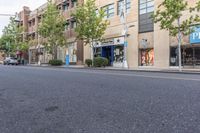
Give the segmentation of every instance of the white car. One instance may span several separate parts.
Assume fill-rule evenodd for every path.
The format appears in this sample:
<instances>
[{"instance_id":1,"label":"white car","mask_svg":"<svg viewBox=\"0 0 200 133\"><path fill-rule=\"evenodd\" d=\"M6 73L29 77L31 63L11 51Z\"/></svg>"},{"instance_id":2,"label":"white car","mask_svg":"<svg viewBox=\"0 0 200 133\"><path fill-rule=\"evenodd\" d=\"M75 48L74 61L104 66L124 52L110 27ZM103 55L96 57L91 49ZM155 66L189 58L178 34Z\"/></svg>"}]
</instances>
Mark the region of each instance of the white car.
<instances>
[{"instance_id":1,"label":"white car","mask_svg":"<svg viewBox=\"0 0 200 133\"><path fill-rule=\"evenodd\" d=\"M0 64L3 64L5 62L1 60L0 59Z\"/></svg>"},{"instance_id":2,"label":"white car","mask_svg":"<svg viewBox=\"0 0 200 133\"><path fill-rule=\"evenodd\" d=\"M6 58L3 62L4 65L18 65L18 62L16 58L10 57L6 57Z\"/></svg>"}]
</instances>

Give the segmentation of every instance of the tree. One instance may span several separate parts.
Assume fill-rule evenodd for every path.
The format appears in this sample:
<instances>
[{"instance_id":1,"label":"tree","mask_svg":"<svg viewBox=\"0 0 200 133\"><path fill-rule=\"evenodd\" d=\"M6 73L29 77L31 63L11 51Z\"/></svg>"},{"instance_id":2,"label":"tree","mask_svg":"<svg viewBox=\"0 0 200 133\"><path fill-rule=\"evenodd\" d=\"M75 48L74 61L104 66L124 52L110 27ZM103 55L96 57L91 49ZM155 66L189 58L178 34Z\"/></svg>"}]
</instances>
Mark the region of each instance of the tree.
<instances>
[{"instance_id":1,"label":"tree","mask_svg":"<svg viewBox=\"0 0 200 133\"><path fill-rule=\"evenodd\" d=\"M160 25L160 29L163 30L168 30L170 35L174 37L177 37L178 39L179 63L179 69L181 72L181 47L182 35L187 35L191 33L192 31L191 25L194 24L199 21L199 16L197 15L192 14L195 8L193 7L189 7L187 2L184 0L164 0L158 7L158 9L154 15L153 14L154 21L155 23L159 23ZM181 18L184 16L184 12L187 11L190 13L190 17L185 19Z\"/></svg>"},{"instance_id":2,"label":"tree","mask_svg":"<svg viewBox=\"0 0 200 133\"><path fill-rule=\"evenodd\" d=\"M82 40L84 41L85 45L89 44L93 49L94 51L94 41L101 41L103 38L103 36L108 25L109 25L109 21L105 20L105 13L104 9L100 8L99 10L95 5L95 0L87 0L85 4L79 6L76 11L72 16L75 18L77 25L75 29L75 31L78 35L77 34L77 39Z\"/></svg>"},{"instance_id":3,"label":"tree","mask_svg":"<svg viewBox=\"0 0 200 133\"><path fill-rule=\"evenodd\" d=\"M10 17L10 21L8 25L4 27L3 32L3 34L0 40L0 47L1 49L6 51L7 54L13 53L13 55L16 51L17 50L22 50L20 49L22 44L24 45L26 44L23 42L24 43L22 43L23 39L22 41L21 33L23 29L24 28L20 27L16 21L16 17ZM28 47L28 44L25 45L27 45Z\"/></svg>"},{"instance_id":4,"label":"tree","mask_svg":"<svg viewBox=\"0 0 200 133\"><path fill-rule=\"evenodd\" d=\"M66 39L64 35L64 27L65 21L63 17L60 13L56 6L52 1L53 0L48 0L48 4L46 12L44 13L44 17L42 18L41 25L39 25L38 32L42 37L46 39L46 41L48 42L44 43L44 45L48 51L52 54L54 59L57 59L57 48L58 46L62 46L66 44Z\"/></svg>"}]
</instances>

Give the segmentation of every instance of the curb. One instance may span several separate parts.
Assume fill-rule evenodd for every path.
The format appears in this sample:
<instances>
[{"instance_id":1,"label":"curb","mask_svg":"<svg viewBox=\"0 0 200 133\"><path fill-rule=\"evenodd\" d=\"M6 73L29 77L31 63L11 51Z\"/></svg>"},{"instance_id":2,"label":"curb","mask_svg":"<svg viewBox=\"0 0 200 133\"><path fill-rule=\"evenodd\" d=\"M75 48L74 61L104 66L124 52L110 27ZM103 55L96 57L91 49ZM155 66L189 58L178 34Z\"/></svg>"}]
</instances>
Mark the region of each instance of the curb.
<instances>
[{"instance_id":1,"label":"curb","mask_svg":"<svg viewBox=\"0 0 200 133\"><path fill-rule=\"evenodd\" d=\"M195 74L200 75L200 71L194 71L184 70L181 72L180 72L176 70L151 70L147 69L149 70L145 70L141 69L143 70L131 69L120 69L104 68L94 68L82 67L78 67L62 66L38 66L26 65L29 67L35 67L48 68L52 68L67 69L80 69L91 70L112 71L117 71L132 72L146 72L153 73L151 72L158 73L169 73L184 74Z\"/></svg>"}]
</instances>

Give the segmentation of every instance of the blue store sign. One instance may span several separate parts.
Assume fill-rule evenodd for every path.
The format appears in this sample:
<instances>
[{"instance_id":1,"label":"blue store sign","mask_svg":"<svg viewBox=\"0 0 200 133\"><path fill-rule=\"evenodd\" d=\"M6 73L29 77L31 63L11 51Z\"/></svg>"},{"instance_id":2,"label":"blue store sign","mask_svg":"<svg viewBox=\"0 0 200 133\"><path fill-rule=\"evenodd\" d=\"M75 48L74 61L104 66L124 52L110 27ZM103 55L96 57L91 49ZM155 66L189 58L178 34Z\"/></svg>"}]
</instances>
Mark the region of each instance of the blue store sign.
<instances>
[{"instance_id":1,"label":"blue store sign","mask_svg":"<svg viewBox=\"0 0 200 133\"><path fill-rule=\"evenodd\" d=\"M194 27L193 31L194 29L194 32L190 34L190 42L191 44L195 44L200 43L200 27Z\"/></svg>"}]
</instances>

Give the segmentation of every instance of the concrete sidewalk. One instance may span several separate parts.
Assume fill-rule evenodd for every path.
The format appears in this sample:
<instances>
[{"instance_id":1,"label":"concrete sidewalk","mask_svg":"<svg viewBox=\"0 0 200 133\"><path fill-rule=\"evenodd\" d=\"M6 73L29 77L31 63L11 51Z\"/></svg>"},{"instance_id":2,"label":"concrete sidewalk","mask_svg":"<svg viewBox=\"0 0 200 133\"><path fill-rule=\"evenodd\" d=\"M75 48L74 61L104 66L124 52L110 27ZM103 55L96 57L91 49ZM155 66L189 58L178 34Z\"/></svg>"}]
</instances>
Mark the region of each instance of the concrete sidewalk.
<instances>
[{"instance_id":1,"label":"concrete sidewalk","mask_svg":"<svg viewBox=\"0 0 200 133\"><path fill-rule=\"evenodd\" d=\"M105 70L122 71L129 71L146 72L155 72L170 73L174 73L191 74L200 74L200 69L183 68L181 72L179 71L178 67L172 67L167 69L163 69L150 67L145 67L131 68L127 69L123 68L111 67L100 67L102 68L89 67L82 65L73 65L65 66L67 65L59 66L51 66L47 64L38 65L36 64L29 64L26 66L35 67L42 67L59 68L74 69L78 69L95 70Z\"/></svg>"}]
</instances>

